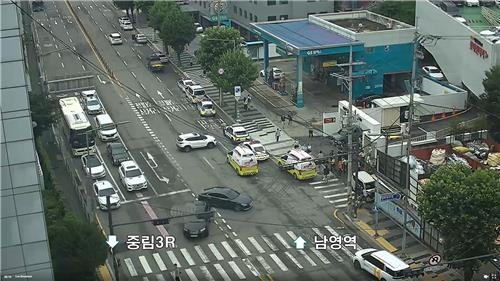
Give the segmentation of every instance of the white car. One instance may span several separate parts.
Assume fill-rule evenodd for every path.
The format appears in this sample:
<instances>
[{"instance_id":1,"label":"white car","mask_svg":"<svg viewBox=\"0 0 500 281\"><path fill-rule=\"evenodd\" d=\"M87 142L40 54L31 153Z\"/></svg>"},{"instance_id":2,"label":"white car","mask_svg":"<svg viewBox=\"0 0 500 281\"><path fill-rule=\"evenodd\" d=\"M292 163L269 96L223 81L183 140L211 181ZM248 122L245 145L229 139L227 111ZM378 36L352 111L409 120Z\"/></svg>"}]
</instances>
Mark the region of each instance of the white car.
<instances>
[{"instance_id":1,"label":"white car","mask_svg":"<svg viewBox=\"0 0 500 281\"><path fill-rule=\"evenodd\" d=\"M177 83L178 87L185 93L186 93L186 89L188 86L192 86L197 84L193 81L189 79L180 79L182 80L178 80Z\"/></svg>"},{"instance_id":2,"label":"white car","mask_svg":"<svg viewBox=\"0 0 500 281\"><path fill-rule=\"evenodd\" d=\"M122 184L126 187L127 191L131 191L145 189L147 188L147 182L146 178L144 174L137 164L131 160L121 162L119 169L119 173Z\"/></svg>"},{"instance_id":3,"label":"white car","mask_svg":"<svg viewBox=\"0 0 500 281\"><path fill-rule=\"evenodd\" d=\"M121 28L126 31L131 30L133 30L133 26L131 22L129 20L128 22L124 22L121 24L120 25Z\"/></svg>"},{"instance_id":4,"label":"white car","mask_svg":"<svg viewBox=\"0 0 500 281\"><path fill-rule=\"evenodd\" d=\"M437 67L433 66L425 66L423 67L422 68L423 72L432 78L439 80L443 80L444 79L444 75L443 74Z\"/></svg>"},{"instance_id":5,"label":"white car","mask_svg":"<svg viewBox=\"0 0 500 281\"><path fill-rule=\"evenodd\" d=\"M358 270L363 270L371 274L377 278L377 280L393 281L398 280L411 280L404 277L410 277L413 272L409 265L399 258L388 251L373 249L363 249L355 253L353 259L353 265Z\"/></svg>"},{"instance_id":6,"label":"white car","mask_svg":"<svg viewBox=\"0 0 500 281\"><path fill-rule=\"evenodd\" d=\"M249 134L245 128L239 124L232 124L234 125L224 127L223 130L223 134L228 138L235 144L250 140L250 138Z\"/></svg>"},{"instance_id":7,"label":"white car","mask_svg":"<svg viewBox=\"0 0 500 281\"><path fill-rule=\"evenodd\" d=\"M479 7L480 5L480 4L479 0L466 0L466 6L470 7L475 6Z\"/></svg>"},{"instance_id":8,"label":"white car","mask_svg":"<svg viewBox=\"0 0 500 281\"><path fill-rule=\"evenodd\" d=\"M113 186L109 181L103 180L105 181L97 181L93 183L93 190L96 197L97 202L98 206L101 210L108 210L107 201L107 197L111 198L110 199L110 209L115 209L120 207L121 201L119 196Z\"/></svg>"},{"instance_id":9,"label":"white car","mask_svg":"<svg viewBox=\"0 0 500 281\"><path fill-rule=\"evenodd\" d=\"M498 35L500 32L500 26L496 26L498 27L491 27L490 29L484 30L479 32L480 35L488 37Z\"/></svg>"},{"instance_id":10,"label":"white car","mask_svg":"<svg viewBox=\"0 0 500 281\"><path fill-rule=\"evenodd\" d=\"M88 114L93 115L102 113L102 109L103 110L100 102L97 96L90 96L85 99L85 108Z\"/></svg>"},{"instance_id":11,"label":"white car","mask_svg":"<svg viewBox=\"0 0 500 281\"><path fill-rule=\"evenodd\" d=\"M268 159L269 159L270 155L269 154L264 147L260 141L256 140L252 140L250 141L241 143L245 146L252 150L256 157L258 161L264 161Z\"/></svg>"},{"instance_id":12,"label":"white car","mask_svg":"<svg viewBox=\"0 0 500 281\"><path fill-rule=\"evenodd\" d=\"M193 149L200 148L212 148L216 146L217 142L213 136L209 135L203 135L196 133L188 133L186 134L182 134L178 136L176 143L178 149L187 152Z\"/></svg>"},{"instance_id":13,"label":"white car","mask_svg":"<svg viewBox=\"0 0 500 281\"><path fill-rule=\"evenodd\" d=\"M85 90L87 91L82 91L81 94L82 100L84 100L89 97L97 97L97 93L96 90Z\"/></svg>"},{"instance_id":14,"label":"white car","mask_svg":"<svg viewBox=\"0 0 500 281\"><path fill-rule=\"evenodd\" d=\"M214 105L212 101L208 100L203 100L197 104L197 108L199 112L199 114L203 117L211 116L215 116L216 114L215 106Z\"/></svg>"},{"instance_id":15,"label":"white car","mask_svg":"<svg viewBox=\"0 0 500 281\"><path fill-rule=\"evenodd\" d=\"M125 16L121 16L123 17L119 17L119 23L120 25L126 22L131 22L129 17Z\"/></svg>"},{"instance_id":16,"label":"white car","mask_svg":"<svg viewBox=\"0 0 500 281\"><path fill-rule=\"evenodd\" d=\"M461 23L465 25L469 25L467 23L467 21L465 18L458 16L454 16L455 20L456 20Z\"/></svg>"},{"instance_id":17,"label":"white car","mask_svg":"<svg viewBox=\"0 0 500 281\"><path fill-rule=\"evenodd\" d=\"M140 33L139 33L132 35L133 40L137 43L142 44L148 43L147 42L147 38L144 34Z\"/></svg>"},{"instance_id":18,"label":"white car","mask_svg":"<svg viewBox=\"0 0 500 281\"><path fill-rule=\"evenodd\" d=\"M284 75L283 71L280 69L276 67L273 67L272 70L272 74L274 79L279 79L283 77ZM263 77L265 77L265 71L263 70L260 71L260 76Z\"/></svg>"},{"instance_id":19,"label":"white car","mask_svg":"<svg viewBox=\"0 0 500 281\"><path fill-rule=\"evenodd\" d=\"M118 45L123 43L122 38L120 34L121 33L112 33L108 35L108 39L112 45Z\"/></svg>"},{"instance_id":20,"label":"white car","mask_svg":"<svg viewBox=\"0 0 500 281\"><path fill-rule=\"evenodd\" d=\"M200 23L194 23L195 29L197 33L202 33L204 30Z\"/></svg>"},{"instance_id":21,"label":"white car","mask_svg":"<svg viewBox=\"0 0 500 281\"><path fill-rule=\"evenodd\" d=\"M98 155L94 154L86 154L81 156L81 161L83 169L86 175L91 177L92 179L96 179L101 178L106 176L106 172L103 164L101 159L100 159Z\"/></svg>"}]
</instances>

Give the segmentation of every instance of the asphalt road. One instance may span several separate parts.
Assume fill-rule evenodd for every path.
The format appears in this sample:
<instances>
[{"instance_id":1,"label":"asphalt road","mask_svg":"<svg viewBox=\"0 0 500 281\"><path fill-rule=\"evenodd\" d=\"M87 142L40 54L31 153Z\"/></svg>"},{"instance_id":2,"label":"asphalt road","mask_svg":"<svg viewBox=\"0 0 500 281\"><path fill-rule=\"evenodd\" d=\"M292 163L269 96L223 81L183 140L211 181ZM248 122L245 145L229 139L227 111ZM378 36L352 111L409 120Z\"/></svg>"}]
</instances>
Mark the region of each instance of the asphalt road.
<instances>
[{"instance_id":1,"label":"asphalt road","mask_svg":"<svg viewBox=\"0 0 500 281\"><path fill-rule=\"evenodd\" d=\"M108 168L108 179L119 188L123 203L121 208L112 212L114 225L132 222L136 223L114 227L114 233L122 243L131 235L173 235L177 241L175 249L150 249L128 250L124 242L115 247L115 251L121 262L120 272L121 280L172 280L170 274L174 263L180 264L182 280L254 280L269 275L274 280L366 280L366 275L355 271L349 258L356 249L344 246L341 250L312 250L315 233L330 235L334 233L343 235L351 232L333 218L331 205L308 184L295 182L289 175L279 171L272 161L260 164L260 174L247 178L238 177L225 160L225 152L233 147L222 137L219 120L201 118L176 86L177 76L169 65L163 73L153 74L145 67L146 59L152 51L149 47L132 43L130 39L132 33L119 30L117 15L121 14L109 2L73 1L72 5L97 48L113 71L114 75L128 89L123 89L100 75L102 81L96 87L103 104L115 122L131 121L118 129L122 140L147 177L150 186L146 191L129 193L119 183L117 169L112 166L105 154L105 144L97 141L98 149ZM217 210L215 222L210 226L210 237L200 240L186 240L182 235L182 219L174 219L168 225L157 227L146 221L152 218L191 214L195 194L210 186L229 186L249 194L254 200L254 208L246 212ZM51 31L62 39L70 39L78 51L95 61L95 56L64 2L46 2L46 13ZM180 132L198 131L213 134L221 142L217 148L186 153L176 150L175 139ZM47 73L56 75L80 72L83 68L75 56L61 51L61 58L55 53L44 59L43 66ZM110 46L105 34L120 31L125 41L123 45ZM301 251L295 249L293 241L299 235L306 240L305 250ZM107 213L96 210L99 220L108 234ZM358 237L357 246L366 247L365 242ZM43 46L44 51L55 50L55 46ZM75 168L80 168L79 160L75 158ZM41 46L48 39L39 38ZM155 161L147 161L149 153ZM151 104L161 105L162 109Z\"/></svg>"}]
</instances>

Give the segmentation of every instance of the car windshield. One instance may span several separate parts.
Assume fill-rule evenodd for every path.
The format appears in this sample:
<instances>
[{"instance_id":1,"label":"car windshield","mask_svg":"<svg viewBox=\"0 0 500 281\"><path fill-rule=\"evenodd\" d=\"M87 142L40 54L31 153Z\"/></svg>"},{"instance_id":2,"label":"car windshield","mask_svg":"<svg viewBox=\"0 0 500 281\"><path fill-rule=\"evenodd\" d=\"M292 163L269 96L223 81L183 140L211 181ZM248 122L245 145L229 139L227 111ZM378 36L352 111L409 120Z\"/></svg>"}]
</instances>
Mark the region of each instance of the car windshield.
<instances>
[{"instance_id":1,"label":"car windshield","mask_svg":"<svg viewBox=\"0 0 500 281\"><path fill-rule=\"evenodd\" d=\"M107 188L99 190L98 195L98 196L103 197L107 196L111 196L115 194L115 192L113 188Z\"/></svg>"},{"instance_id":2,"label":"car windshield","mask_svg":"<svg viewBox=\"0 0 500 281\"><path fill-rule=\"evenodd\" d=\"M239 193L236 191L229 189L225 191L225 195L231 200L234 199L239 196Z\"/></svg>"},{"instance_id":3,"label":"car windshield","mask_svg":"<svg viewBox=\"0 0 500 281\"><path fill-rule=\"evenodd\" d=\"M196 96L201 96L205 95L205 91L203 90L197 90L199 91L195 91L194 94Z\"/></svg>"},{"instance_id":4,"label":"car windshield","mask_svg":"<svg viewBox=\"0 0 500 281\"><path fill-rule=\"evenodd\" d=\"M111 130L116 128L116 125L113 123L110 123L106 124L102 124L100 128L106 130Z\"/></svg>"},{"instance_id":5,"label":"car windshield","mask_svg":"<svg viewBox=\"0 0 500 281\"><path fill-rule=\"evenodd\" d=\"M203 107L205 109L213 109L213 105L211 104L204 104Z\"/></svg>"},{"instance_id":6,"label":"car windshield","mask_svg":"<svg viewBox=\"0 0 500 281\"><path fill-rule=\"evenodd\" d=\"M115 39L120 39L121 37L121 36L116 34L112 34L111 37Z\"/></svg>"},{"instance_id":7,"label":"car windshield","mask_svg":"<svg viewBox=\"0 0 500 281\"><path fill-rule=\"evenodd\" d=\"M431 73L440 73L440 70L436 68L430 68L429 71Z\"/></svg>"},{"instance_id":8,"label":"car windshield","mask_svg":"<svg viewBox=\"0 0 500 281\"><path fill-rule=\"evenodd\" d=\"M241 131L237 131L233 132L236 133L234 134L240 136L247 135L247 132L243 130Z\"/></svg>"},{"instance_id":9,"label":"car windshield","mask_svg":"<svg viewBox=\"0 0 500 281\"><path fill-rule=\"evenodd\" d=\"M134 169L126 171L125 176L128 177L137 177L142 175L142 172L138 169Z\"/></svg>"},{"instance_id":10,"label":"car windshield","mask_svg":"<svg viewBox=\"0 0 500 281\"><path fill-rule=\"evenodd\" d=\"M259 152L265 152L265 149L261 146L255 146L253 147L254 151Z\"/></svg>"},{"instance_id":11,"label":"car windshield","mask_svg":"<svg viewBox=\"0 0 500 281\"><path fill-rule=\"evenodd\" d=\"M280 74L283 72L279 69L275 69L274 72L276 74Z\"/></svg>"},{"instance_id":12,"label":"car windshield","mask_svg":"<svg viewBox=\"0 0 500 281\"><path fill-rule=\"evenodd\" d=\"M87 105L92 106L99 105L99 103L96 99L92 99L87 101Z\"/></svg>"},{"instance_id":13,"label":"car windshield","mask_svg":"<svg viewBox=\"0 0 500 281\"><path fill-rule=\"evenodd\" d=\"M92 156L87 156L87 166L90 167L94 167L101 166L101 164L99 160L95 155L90 155Z\"/></svg>"},{"instance_id":14,"label":"car windshield","mask_svg":"<svg viewBox=\"0 0 500 281\"><path fill-rule=\"evenodd\" d=\"M120 145L116 146L113 146L112 149L112 153L115 154L125 154L126 152L124 147Z\"/></svg>"},{"instance_id":15,"label":"car windshield","mask_svg":"<svg viewBox=\"0 0 500 281\"><path fill-rule=\"evenodd\" d=\"M187 86L190 86L195 85L194 82L190 81L187 81L183 83Z\"/></svg>"}]
</instances>

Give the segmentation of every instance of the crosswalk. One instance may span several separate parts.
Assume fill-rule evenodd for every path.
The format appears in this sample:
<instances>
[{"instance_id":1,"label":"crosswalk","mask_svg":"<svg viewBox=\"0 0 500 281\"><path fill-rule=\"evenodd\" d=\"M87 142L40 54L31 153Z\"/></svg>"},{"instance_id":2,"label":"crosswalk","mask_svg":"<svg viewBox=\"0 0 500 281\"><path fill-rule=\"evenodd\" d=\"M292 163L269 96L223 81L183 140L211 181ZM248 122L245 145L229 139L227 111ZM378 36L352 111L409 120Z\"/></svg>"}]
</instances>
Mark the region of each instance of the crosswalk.
<instances>
[{"instance_id":1,"label":"crosswalk","mask_svg":"<svg viewBox=\"0 0 500 281\"><path fill-rule=\"evenodd\" d=\"M197 245L192 247L158 250L154 252L137 256L120 257L123 261L125 273L129 280L154 281L169 280L174 271L179 270L182 281L220 280L229 281L250 279L251 280L263 275L300 270L307 268L318 268L348 261L352 258L354 251L361 249L358 245L356 249L344 247L340 250L317 250L314 245L314 235L321 236L339 235L332 227L326 226L296 231L286 231L282 233L274 233L267 235L255 235L249 237ZM293 242L299 236L306 240L304 249L295 249Z\"/></svg>"},{"instance_id":2,"label":"crosswalk","mask_svg":"<svg viewBox=\"0 0 500 281\"><path fill-rule=\"evenodd\" d=\"M329 182L321 181L310 182L309 186L313 187L317 192L321 194L323 198L327 199L334 207L338 209L347 208L348 202L348 189L346 184L341 180L337 178L331 178L327 181Z\"/></svg>"}]
</instances>

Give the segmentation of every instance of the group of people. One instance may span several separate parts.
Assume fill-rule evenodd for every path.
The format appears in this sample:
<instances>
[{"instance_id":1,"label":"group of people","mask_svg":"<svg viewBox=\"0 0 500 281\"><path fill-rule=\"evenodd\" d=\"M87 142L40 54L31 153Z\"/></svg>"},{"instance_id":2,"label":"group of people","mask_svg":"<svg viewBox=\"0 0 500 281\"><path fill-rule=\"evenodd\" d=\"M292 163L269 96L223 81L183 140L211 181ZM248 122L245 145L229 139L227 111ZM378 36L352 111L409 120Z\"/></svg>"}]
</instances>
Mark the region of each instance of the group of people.
<instances>
[{"instance_id":1,"label":"group of people","mask_svg":"<svg viewBox=\"0 0 500 281\"><path fill-rule=\"evenodd\" d=\"M332 157L330 162L329 163L321 164L319 167L319 171L322 171L323 175L322 181L328 182L328 180L330 173L332 173L343 174L344 172L346 161L343 157L337 157L337 159L333 158L334 155L332 150L330 157L331 156ZM325 157L322 151L319 151L317 159L321 159Z\"/></svg>"},{"instance_id":2,"label":"group of people","mask_svg":"<svg viewBox=\"0 0 500 281\"><path fill-rule=\"evenodd\" d=\"M291 115L293 115L291 111L288 112L288 113L281 115L280 119L281 119L282 126L284 129L285 125L287 119L288 121L288 125L292 125L291 124L293 120L293 116Z\"/></svg>"}]
</instances>

